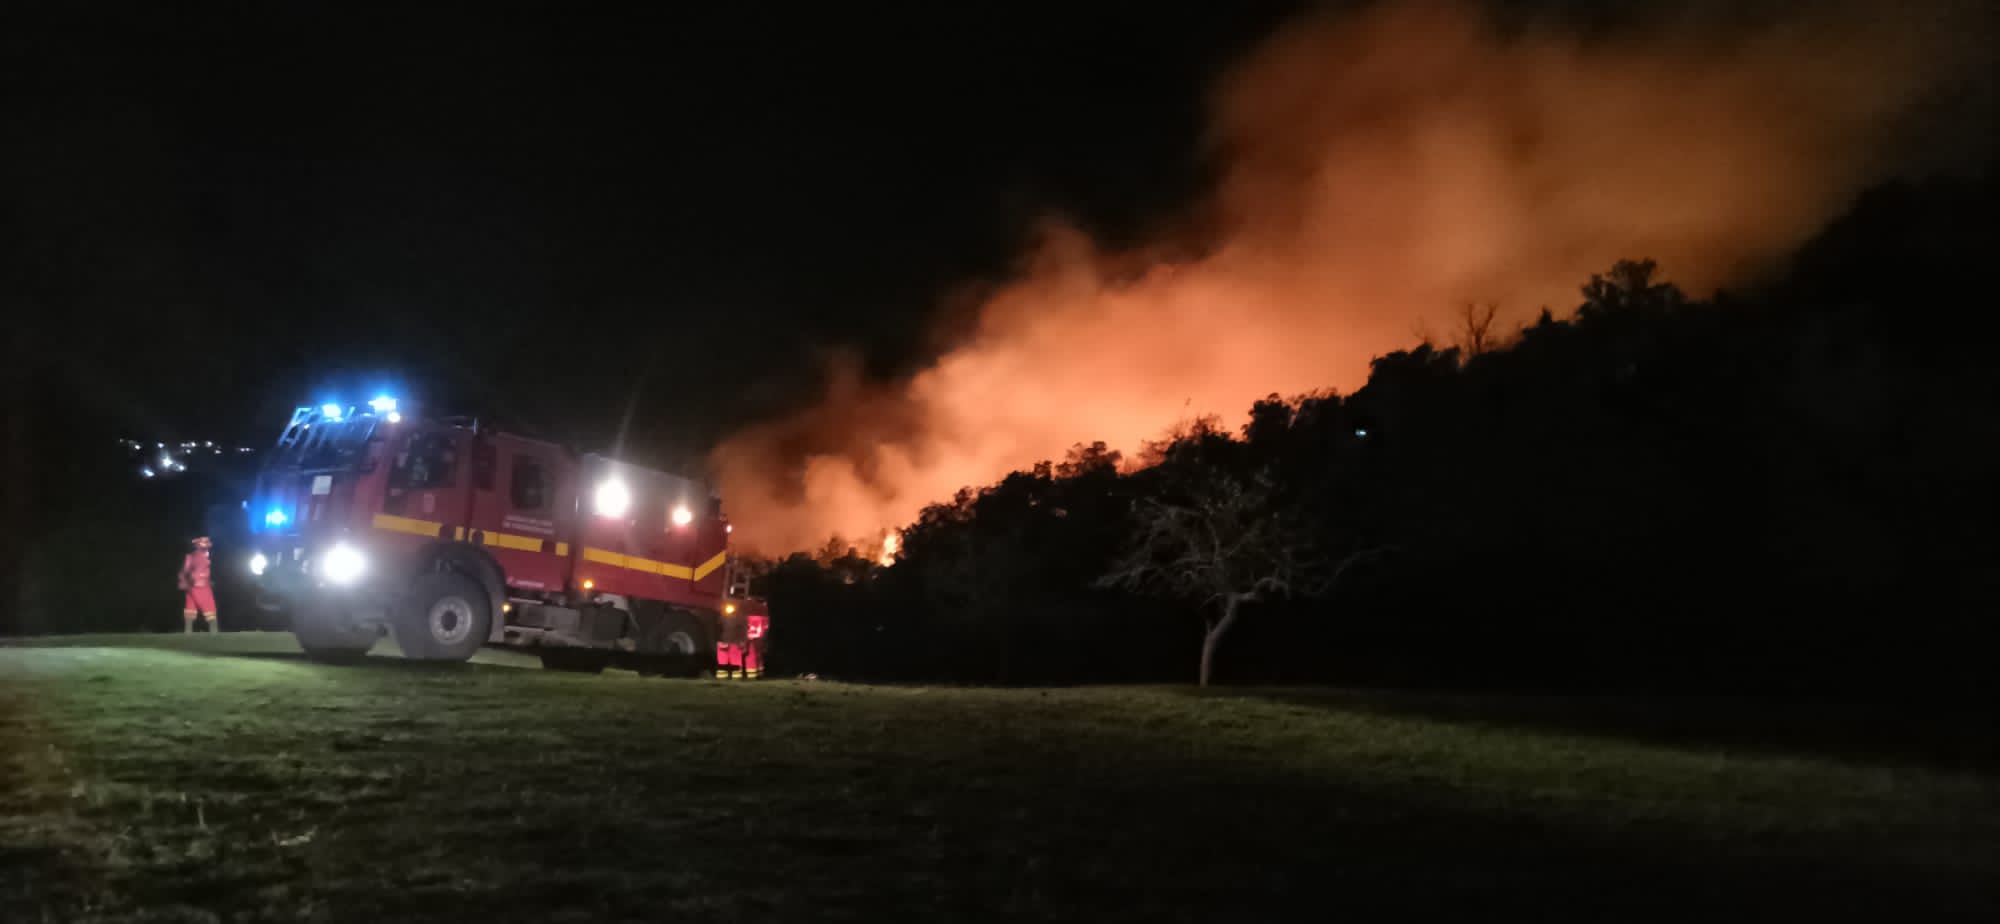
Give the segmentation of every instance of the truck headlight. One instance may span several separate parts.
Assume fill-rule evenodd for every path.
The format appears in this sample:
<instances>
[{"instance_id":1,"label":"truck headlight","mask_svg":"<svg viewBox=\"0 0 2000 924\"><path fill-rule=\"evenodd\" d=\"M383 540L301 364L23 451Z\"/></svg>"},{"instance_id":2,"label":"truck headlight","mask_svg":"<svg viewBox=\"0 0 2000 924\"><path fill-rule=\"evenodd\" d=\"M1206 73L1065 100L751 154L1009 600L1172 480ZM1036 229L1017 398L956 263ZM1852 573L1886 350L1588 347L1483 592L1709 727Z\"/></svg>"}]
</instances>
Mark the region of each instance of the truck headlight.
<instances>
[{"instance_id":1,"label":"truck headlight","mask_svg":"<svg viewBox=\"0 0 2000 924\"><path fill-rule=\"evenodd\" d=\"M254 576L261 576L266 570L270 561L262 552L253 554L249 560L248 565L250 573Z\"/></svg>"},{"instance_id":2,"label":"truck headlight","mask_svg":"<svg viewBox=\"0 0 2000 924\"><path fill-rule=\"evenodd\" d=\"M321 557L318 568L320 575L330 582L336 584L351 584L365 571L366 561L362 553L351 545L341 542L330 547Z\"/></svg>"}]
</instances>

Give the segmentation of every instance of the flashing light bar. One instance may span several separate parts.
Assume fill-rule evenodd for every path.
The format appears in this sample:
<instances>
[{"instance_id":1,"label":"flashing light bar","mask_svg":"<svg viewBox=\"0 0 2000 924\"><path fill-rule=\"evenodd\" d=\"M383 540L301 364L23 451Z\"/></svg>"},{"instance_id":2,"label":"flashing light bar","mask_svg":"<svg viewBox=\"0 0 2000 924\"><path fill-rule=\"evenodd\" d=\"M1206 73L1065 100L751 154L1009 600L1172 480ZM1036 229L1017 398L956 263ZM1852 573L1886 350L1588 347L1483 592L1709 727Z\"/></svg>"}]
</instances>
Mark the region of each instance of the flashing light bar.
<instances>
[{"instance_id":1,"label":"flashing light bar","mask_svg":"<svg viewBox=\"0 0 2000 924\"><path fill-rule=\"evenodd\" d=\"M399 399L386 395L380 395L368 401L366 406L372 413L386 417L390 423L401 422L402 416L399 412ZM334 402L328 402L318 407L320 417L327 422L341 422L349 416L353 409Z\"/></svg>"}]
</instances>

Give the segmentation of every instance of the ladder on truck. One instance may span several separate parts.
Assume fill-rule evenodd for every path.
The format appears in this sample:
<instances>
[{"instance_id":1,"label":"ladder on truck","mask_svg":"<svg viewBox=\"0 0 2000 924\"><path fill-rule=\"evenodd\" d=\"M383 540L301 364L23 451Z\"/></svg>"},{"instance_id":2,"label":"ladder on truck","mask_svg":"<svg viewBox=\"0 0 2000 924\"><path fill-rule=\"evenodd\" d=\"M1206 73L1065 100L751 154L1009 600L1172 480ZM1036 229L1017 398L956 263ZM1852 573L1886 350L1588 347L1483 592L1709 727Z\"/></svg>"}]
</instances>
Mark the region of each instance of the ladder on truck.
<instances>
[{"instance_id":1,"label":"ladder on truck","mask_svg":"<svg viewBox=\"0 0 2000 924\"><path fill-rule=\"evenodd\" d=\"M295 410L290 422L280 435L276 448L281 451L293 449L298 446L308 434L311 424L317 421L320 416L319 409L310 407L300 407Z\"/></svg>"}]
</instances>

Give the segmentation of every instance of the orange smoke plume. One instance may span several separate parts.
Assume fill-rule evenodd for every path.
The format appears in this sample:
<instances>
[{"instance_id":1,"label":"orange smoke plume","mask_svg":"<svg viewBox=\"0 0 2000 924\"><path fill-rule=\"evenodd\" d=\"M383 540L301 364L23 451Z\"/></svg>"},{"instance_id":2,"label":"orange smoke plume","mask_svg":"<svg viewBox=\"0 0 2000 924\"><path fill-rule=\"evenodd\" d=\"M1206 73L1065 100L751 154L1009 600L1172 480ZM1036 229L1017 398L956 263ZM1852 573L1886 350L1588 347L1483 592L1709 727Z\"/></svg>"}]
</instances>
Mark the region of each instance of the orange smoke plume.
<instances>
[{"instance_id":1,"label":"orange smoke plume","mask_svg":"<svg viewBox=\"0 0 2000 924\"><path fill-rule=\"evenodd\" d=\"M820 404L797 415L744 430L718 448L711 459L743 544L768 552L820 547L830 535L868 536L913 520L923 506L1096 439L1130 452L1180 418L1213 413L1235 420L1258 396L1361 385L1372 357L1410 344L1414 325L1472 302L1497 302L1510 322L1547 307L1566 315L1581 281L1624 257L1654 257L1686 289L1701 293L1769 271L1869 185L1913 164L1929 103L1958 79L1970 46L1960 6L1883 23L1846 13L1726 29L1685 19L1587 38L1559 26L1503 28L1466 6L1398 4L1297 22L1265 41L1217 86L1211 128L1221 179L1193 234L1163 235L1157 248L1110 254L1076 231L1051 223L1015 278L986 300L970 333L918 375L872 384L837 369Z\"/></svg>"}]
</instances>

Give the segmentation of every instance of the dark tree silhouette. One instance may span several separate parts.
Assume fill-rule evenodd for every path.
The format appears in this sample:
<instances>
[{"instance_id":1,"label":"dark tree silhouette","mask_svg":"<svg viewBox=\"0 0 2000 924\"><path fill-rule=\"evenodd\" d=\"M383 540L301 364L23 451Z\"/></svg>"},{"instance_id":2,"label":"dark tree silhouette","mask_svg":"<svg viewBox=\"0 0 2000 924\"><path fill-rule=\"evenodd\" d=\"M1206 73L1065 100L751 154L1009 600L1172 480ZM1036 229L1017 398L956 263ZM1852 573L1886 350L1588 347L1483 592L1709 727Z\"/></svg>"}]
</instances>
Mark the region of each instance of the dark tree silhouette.
<instances>
[{"instance_id":1,"label":"dark tree silhouette","mask_svg":"<svg viewBox=\"0 0 2000 924\"><path fill-rule=\"evenodd\" d=\"M1684 294L1671 283L1655 283L1653 279L1659 268L1655 260L1619 260L1608 273L1594 274L1581 290L1585 300L1576 313L1579 321L1591 321L1624 314L1658 315L1683 306L1687 300Z\"/></svg>"},{"instance_id":2,"label":"dark tree silhouette","mask_svg":"<svg viewBox=\"0 0 2000 924\"><path fill-rule=\"evenodd\" d=\"M1466 362L1504 347L1503 335L1493 329L1499 307L1497 303L1489 302L1482 304L1467 303L1460 313L1457 347Z\"/></svg>"},{"instance_id":3,"label":"dark tree silhouette","mask_svg":"<svg viewBox=\"0 0 2000 924\"><path fill-rule=\"evenodd\" d=\"M1315 548L1311 527L1278 502L1279 491L1268 471L1242 478L1205 464L1188 473L1177 497L1138 499L1134 513L1135 529L1128 549L1099 581L1101 586L1119 587L1195 605L1204 610L1206 627L1199 661L1198 684L1209 686L1217 647L1249 605L1268 600L1322 595L1358 556L1352 555L1334 565Z\"/></svg>"}]
</instances>

